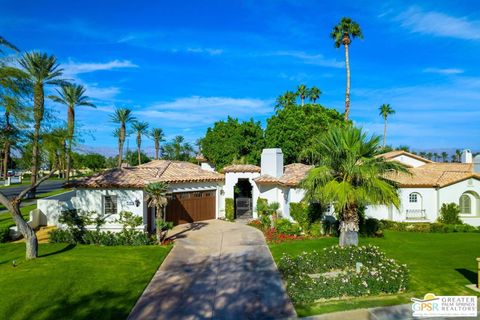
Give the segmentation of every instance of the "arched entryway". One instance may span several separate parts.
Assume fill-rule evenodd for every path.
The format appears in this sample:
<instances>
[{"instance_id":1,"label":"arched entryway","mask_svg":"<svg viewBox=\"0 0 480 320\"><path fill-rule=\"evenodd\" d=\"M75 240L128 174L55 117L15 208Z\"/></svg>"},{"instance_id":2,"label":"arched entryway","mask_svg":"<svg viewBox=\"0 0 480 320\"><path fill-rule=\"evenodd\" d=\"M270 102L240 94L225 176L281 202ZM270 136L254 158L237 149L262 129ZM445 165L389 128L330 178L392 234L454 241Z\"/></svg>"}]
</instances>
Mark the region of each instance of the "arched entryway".
<instances>
[{"instance_id":1,"label":"arched entryway","mask_svg":"<svg viewBox=\"0 0 480 320\"><path fill-rule=\"evenodd\" d=\"M240 178L234 188L235 217L235 219L251 219L253 210L252 196L252 192L253 188L249 180L249 179Z\"/></svg>"}]
</instances>

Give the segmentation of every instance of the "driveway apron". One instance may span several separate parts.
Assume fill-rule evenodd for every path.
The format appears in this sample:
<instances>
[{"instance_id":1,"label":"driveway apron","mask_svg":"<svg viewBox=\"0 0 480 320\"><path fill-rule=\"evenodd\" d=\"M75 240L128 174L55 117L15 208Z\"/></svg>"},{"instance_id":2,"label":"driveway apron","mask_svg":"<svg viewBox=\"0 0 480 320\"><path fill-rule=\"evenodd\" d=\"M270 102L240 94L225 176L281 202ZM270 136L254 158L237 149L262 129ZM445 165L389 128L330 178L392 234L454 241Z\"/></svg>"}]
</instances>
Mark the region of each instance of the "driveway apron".
<instances>
[{"instance_id":1,"label":"driveway apron","mask_svg":"<svg viewBox=\"0 0 480 320\"><path fill-rule=\"evenodd\" d=\"M129 319L269 319L296 318L295 310L286 292L278 271L261 232L256 229L240 223L234 223L217 220L211 220L187 225L178 226L171 232L176 244L151 281L131 312Z\"/></svg>"}]
</instances>

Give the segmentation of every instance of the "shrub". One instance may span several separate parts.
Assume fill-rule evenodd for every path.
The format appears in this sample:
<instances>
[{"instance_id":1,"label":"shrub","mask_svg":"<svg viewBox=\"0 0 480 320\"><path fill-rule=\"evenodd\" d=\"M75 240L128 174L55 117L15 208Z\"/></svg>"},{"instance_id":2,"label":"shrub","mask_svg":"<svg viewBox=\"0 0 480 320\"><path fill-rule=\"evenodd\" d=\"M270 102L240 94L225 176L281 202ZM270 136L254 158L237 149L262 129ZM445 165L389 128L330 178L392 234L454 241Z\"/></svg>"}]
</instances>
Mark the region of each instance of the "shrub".
<instances>
[{"instance_id":1,"label":"shrub","mask_svg":"<svg viewBox=\"0 0 480 320\"><path fill-rule=\"evenodd\" d=\"M234 199L230 198L226 198L225 201L225 219L229 221L234 221L235 217L234 212Z\"/></svg>"},{"instance_id":2,"label":"shrub","mask_svg":"<svg viewBox=\"0 0 480 320\"><path fill-rule=\"evenodd\" d=\"M447 204L443 203L441 208L440 211L440 216L437 220L441 223L448 224L454 224L458 225L463 224L463 223L459 217L460 212L460 208L459 207L456 203L451 203Z\"/></svg>"},{"instance_id":3,"label":"shrub","mask_svg":"<svg viewBox=\"0 0 480 320\"><path fill-rule=\"evenodd\" d=\"M400 231L432 233L440 233L463 232L480 232L480 228L465 224L451 224L437 223L416 223L398 222L386 220L380 220L381 229L386 230Z\"/></svg>"},{"instance_id":4,"label":"shrub","mask_svg":"<svg viewBox=\"0 0 480 320\"><path fill-rule=\"evenodd\" d=\"M300 235L301 231L301 228L299 224L290 222L290 220L283 218L275 220L275 229L277 233L289 235Z\"/></svg>"},{"instance_id":5,"label":"shrub","mask_svg":"<svg viewBox=\"0 0 480 320\"><path fill-rule=\"evenodd\" d=\"M0 243L8 242L10 240L10 236L9 234L10 232L9 228L0 228Z\"/></svg>"},{"instance_id":6,"label":"shrub","mask_svg":"<svg viewBox=\"0 0 480 320\"><path fill-rule=\"evenodd\" d=\"M271 228L272 224L272 220L276 220L277 212L279 208L279 203L275 202L274 202L270 204L269 205L267 200L262 198L258 198L257 201L257 206L256 208L259 219L263 225L264 229L268 229Z\"/></svg>"},{"instance_id":7,"label":"shrub","mask_svg":"<svg viewBox=\"0 0 480 320\"><path fill-rule=\"evenodd\" d=\"M284 254L280 260L279 269L287 283L287 290L292 300L296 303L310 303L320 299L341 298L339 297L375 295L385 293L395 293L405 291L408 285L408 270L406 266L398 264L395 260L387 258L377 247L371 246L357 247L353 246L344 248L337 246L326 248L320 251L305 252L295 257L291 257ZM362 265L360 271L356 273L356 265L359 261Z\"/></svg>"},{"instance_id":8,"label":"shrub","mask_svg":"<svg viewBox=\"0 0 480 320\"><path fill-rule=\"evenodd\" d=\"M75 244L78 242L77 239L70 230L60 229L54 229L49 232L49 242L54 243L64 243Z\"/></svg>"},{"instance_id":9,"label":"shrub","mask_svg":"<svg viewBox=\"0 0 480 320\"><path fill-rule=\"evenodd\" d=\"M334 236L338 236L339 234L339 221L337 220L332 216L325 216L322 220L322 233L325 235Z\"/></svg>"},{"instance_id":10,"label":"shrub","mask_svg":"<svg viewBox=\"0 0 480 320\"><path fill-rule=\"evenodd\" d=\"M290 203L290 215L295 221L299 223L300 226L305 233L310 233L310 229L318 222L320 222L326 209L321 204L317 203L312 203L308 204L304 202L298 203Z\"/></svg>"}]
</instances>

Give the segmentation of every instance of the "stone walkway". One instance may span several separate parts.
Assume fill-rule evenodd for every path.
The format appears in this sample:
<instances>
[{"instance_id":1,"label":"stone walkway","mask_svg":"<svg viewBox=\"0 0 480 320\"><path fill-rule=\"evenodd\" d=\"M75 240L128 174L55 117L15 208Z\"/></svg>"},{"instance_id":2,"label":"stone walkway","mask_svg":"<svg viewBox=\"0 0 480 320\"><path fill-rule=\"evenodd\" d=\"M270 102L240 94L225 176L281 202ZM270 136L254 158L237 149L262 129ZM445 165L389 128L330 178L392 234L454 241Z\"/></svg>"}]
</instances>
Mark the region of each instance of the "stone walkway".
<instances>
[{"instance_id":1,"label":"stone walkway","mask_svg":"<svg viewBox=\"0 0 480 320\"><path fill-rule=\"evenodd\" d=\"M177 226L172 233L176 245L159 269L131 312L129 319L269 319L296 318L295 310L286 293L278 271L261 232L245 225L217 220L211 220L187 225Z\"/></svg>"}]
</instances>

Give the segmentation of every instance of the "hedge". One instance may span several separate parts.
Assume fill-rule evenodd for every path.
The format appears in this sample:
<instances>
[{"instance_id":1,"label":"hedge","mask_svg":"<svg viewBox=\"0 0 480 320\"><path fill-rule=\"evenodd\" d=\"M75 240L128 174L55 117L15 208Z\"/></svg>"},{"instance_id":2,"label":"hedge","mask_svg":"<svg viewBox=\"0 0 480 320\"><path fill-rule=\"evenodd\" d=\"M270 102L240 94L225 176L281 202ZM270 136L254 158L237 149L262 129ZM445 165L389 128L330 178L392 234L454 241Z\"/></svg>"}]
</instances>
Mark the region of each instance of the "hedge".
<instances>
[{"instance_id":1,"label":"hedge","mask_svg":"<svg viewBox=\"0 0 480 320\"><path fill-rule=\"evenodd\" d=\"M233 221L235 219L234 208L234 199L230 198L226 198L225 201L225 219L229 221Z\"/></svg>"}]
</instances>

